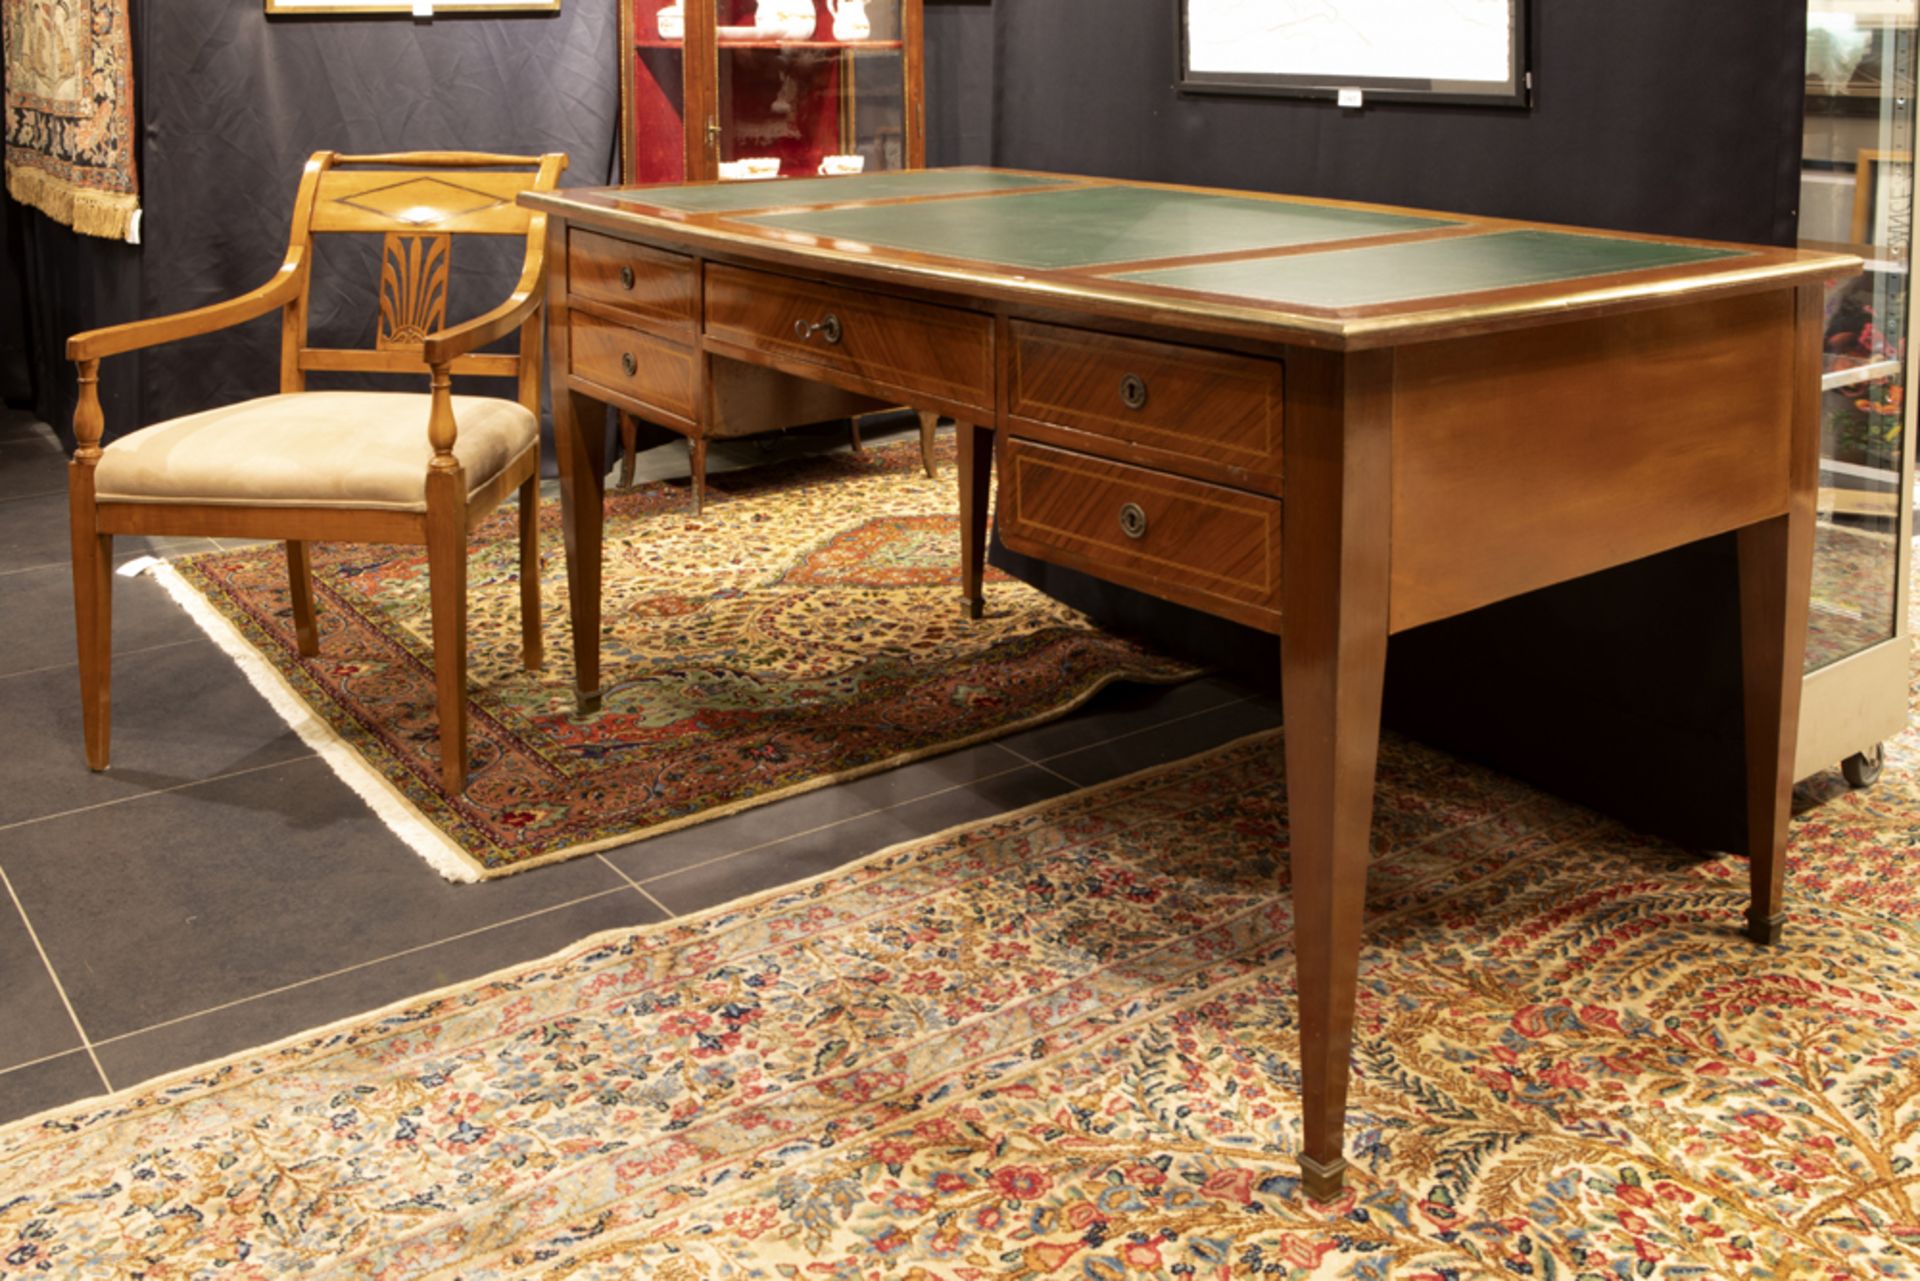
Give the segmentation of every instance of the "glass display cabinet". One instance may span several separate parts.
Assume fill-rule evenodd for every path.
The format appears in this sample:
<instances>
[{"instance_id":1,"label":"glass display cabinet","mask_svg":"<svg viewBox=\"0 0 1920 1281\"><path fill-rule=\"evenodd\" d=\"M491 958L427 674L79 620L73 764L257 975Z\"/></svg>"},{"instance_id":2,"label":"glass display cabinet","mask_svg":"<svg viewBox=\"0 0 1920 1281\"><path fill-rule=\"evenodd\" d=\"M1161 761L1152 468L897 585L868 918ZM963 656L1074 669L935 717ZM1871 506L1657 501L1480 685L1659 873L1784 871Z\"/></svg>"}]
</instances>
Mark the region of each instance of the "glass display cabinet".
<instances>
[{"instance_id":1,"label":"glass display cabinet","mask_svg":"<svg viewBox=\"0 0 1920 1281\"><path fill-rule=\"evenodd\" d=\"M628 184L819 175L922 167L924 163L923 14L920 0L620 0L622 64L622 177Z\"/></svg>"},{"instance_id":2,"label":"glass display cabinet","mask_svg":"<svg viewBox=\"0 0 1920 1281\"><path fill-rule=\"evenodd\" d=\"M1801 172L1800 238L1803 245L1857 252L1868 269L1828 292L1822 397L1822 437L1812 602L1796 774L1804 778L1840 762L1849 783L1865 786L1878 774L1882 743L1906 725L1910 638L1908 611L1914 452L1909 385L1913 372L1907 338L1912 310L1911 281L1915 96L1920 89L1916 41L1918 0L1811 0L1808 19L1807 89Z\"/></svg>"}]
</instances>

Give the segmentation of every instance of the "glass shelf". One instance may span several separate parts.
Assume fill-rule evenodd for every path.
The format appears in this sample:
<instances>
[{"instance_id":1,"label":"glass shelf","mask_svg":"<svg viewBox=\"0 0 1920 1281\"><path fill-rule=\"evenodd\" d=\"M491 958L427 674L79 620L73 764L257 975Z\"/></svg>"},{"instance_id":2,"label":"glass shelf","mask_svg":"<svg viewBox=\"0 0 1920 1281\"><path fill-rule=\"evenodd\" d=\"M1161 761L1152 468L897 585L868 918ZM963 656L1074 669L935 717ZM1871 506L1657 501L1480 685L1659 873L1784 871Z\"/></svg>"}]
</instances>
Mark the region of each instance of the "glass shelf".
<instances>
[{"instance_id":1,"label":"glass shelf","mask_svg":"<svg viewBox=\"0 0 1920 1281\"><path fill-rule=\"evenodd\" d=\"M848 41L826 40L749 39L722 37L718 42L718 48L727 49L823 50L860 52L877 51L901 51L905 45L901 40L870 40ZM634 47L649 49L682 49L685 41L641 38L634 41Z\"/></svg>"}]
</instances>

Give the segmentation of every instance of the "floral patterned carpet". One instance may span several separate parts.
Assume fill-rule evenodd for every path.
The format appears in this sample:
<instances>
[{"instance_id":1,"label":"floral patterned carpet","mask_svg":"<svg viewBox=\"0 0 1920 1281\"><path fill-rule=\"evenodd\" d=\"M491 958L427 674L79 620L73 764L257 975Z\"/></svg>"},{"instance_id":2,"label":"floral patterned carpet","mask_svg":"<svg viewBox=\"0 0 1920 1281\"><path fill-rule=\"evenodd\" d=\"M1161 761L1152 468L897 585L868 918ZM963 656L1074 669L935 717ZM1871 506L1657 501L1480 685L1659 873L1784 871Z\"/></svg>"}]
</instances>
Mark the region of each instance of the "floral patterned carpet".
<instances>
[{"instance_id":1,"label":"floral patterned carpet","mask_svg":"<svg viewBox=\"0 0 1920 1281\"><path fill-rule=\"evenodd\" d=\"M884 853L820 880L636 933L600 936L550 960L0 1132L0 1277L751 1278L836 1281L979 1281L984 1278L1876 1278L1920 1275L1920 936L1913 847L1920 825L1920 740L1890 743L1886 775L1874 789L1805 788L1793 833L1786 941L1763 951L1741 937L1746 867L1737 857L1697 857L1396 738L1384 744L1349 1126L1350 1191L1331 1207L1305 1202L1297 1185L1298 1087L1279 737L1271 735Z\"/></svg>"},{"instance_id":2,"label":"floral patterned carpet","mask_svg":"<svg viewBox=\"0 0 1920 1281\"><path fill-rule=\"evenodd\" d=\"M531 674L520 668L517 546L511 504L477 534L469 571L470 782L464 795L440 787L425 549L324 543L312 549L322 653L302 660L295 647L282 546L203 554L177 562L172 589L382 815L443 873L463 881L498 876L661 832L965 745L1063 714L1111 681L1176 682L1195 669L1099 631L1082 616L1012 578L990 571L985 619L966 623L959 612L957 493L949 438L937 478L925 478L912 442L715 474L704 515L690 518L685 486L657 483L608 495L603 594L603 711L576 716L558 503L543 506L543 603L547 666Z\"/></svg>"}]
</instances>

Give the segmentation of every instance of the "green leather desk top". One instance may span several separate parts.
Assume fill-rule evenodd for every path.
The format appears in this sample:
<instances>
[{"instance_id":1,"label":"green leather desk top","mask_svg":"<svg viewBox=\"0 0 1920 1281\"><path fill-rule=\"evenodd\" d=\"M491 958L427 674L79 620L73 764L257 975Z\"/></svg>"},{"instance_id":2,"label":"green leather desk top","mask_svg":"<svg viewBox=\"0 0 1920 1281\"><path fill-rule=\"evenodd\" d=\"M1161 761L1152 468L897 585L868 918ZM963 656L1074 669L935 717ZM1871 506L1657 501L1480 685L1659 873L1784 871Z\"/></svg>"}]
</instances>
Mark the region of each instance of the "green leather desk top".
<instances>
[{"instance_id":1,"label":"green leather desk top","mask_svg":"<svg viewBox=\"0 0 1920 1281\"><path fill-rule=\"evenodd\" d=\"M928 254L983 261L1006 267L1052 270L1314 244L1459 225L1443 219L1151 188L1109 186L912 204L814 209L742 218L751 225Z\"/></svg>"},{"instance_id":2,"label":"green leather desk top","mask_svg":"<svg viewBox=\"0 0 1920 1281\"><path fill-rule=\"evenodd\" d=\"M1537 231L1500 231L1487 234L1119 274L1118 279L1295 306L1335 309L1411 301L1739 257L1742 251L1572 233Z\"/></svg>"},{"instance_id":3,"label":"green leather desk top","mask_svg":"<svg viewBox=\"0 0 1920 1281\"><path fill-rule=\"evenodd\" d=\"M821 206L913 196L938 196L1058 186L1066 180L986 170L931 170L751 181L638 189L626 194L633 201L684 212L724 212L810 205Z\"/></svg>"},{"instance_id":4,"label":"green leather desk top","mask_svg":"<svg viewBox=\"0 0 1920 1281\"><path fill-rule=\"evenodd\" d=\"M1769 289L1821 282L1859 269L1852 256L1756 246L1661 241L1516 221L1062 175L968 168L642 188L569 189L520 195L519 203L585 226L693 257L713 256L800 274L845 271L851 279L917 285L970 302L1002 301L1212 332L1233 332L1352 350L1455 333L1465 324L1483 331L1712 291Z\"/></svg>"}]
</instances>

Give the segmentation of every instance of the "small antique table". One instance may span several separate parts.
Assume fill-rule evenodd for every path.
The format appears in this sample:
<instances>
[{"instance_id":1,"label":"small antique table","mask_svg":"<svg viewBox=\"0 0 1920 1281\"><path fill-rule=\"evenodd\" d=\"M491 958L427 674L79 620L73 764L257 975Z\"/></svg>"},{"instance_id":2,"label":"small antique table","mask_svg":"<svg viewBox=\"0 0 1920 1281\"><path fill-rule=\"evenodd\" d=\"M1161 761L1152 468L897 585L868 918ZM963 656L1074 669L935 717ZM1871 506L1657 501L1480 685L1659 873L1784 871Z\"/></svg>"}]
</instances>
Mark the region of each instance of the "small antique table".
<instances>
[{"instance_id":1,"label":"small antique table","mask_svg":"<svg viewBox=\"0 0 1920 1281\"><path fill-rule=\"evenodd\" d=\"M964 606L978 616L993 454L999 459L998 530L1009 548L1279 634L1302 1047L1305 1189L1328 1199L1344 1181L1343 1128L1388 634L1711 536L1738 531L1753 939L1777 940L1811 562L1824 282L1860 265L1846 256L1599 232L1387 207L1000 170L958 169L753 183L559 191L519 197L547 216L551 351L579 707L598 708L604 403L693 433L826 389L954 417L958 427Z\"/></svg>"}]
</instances>

